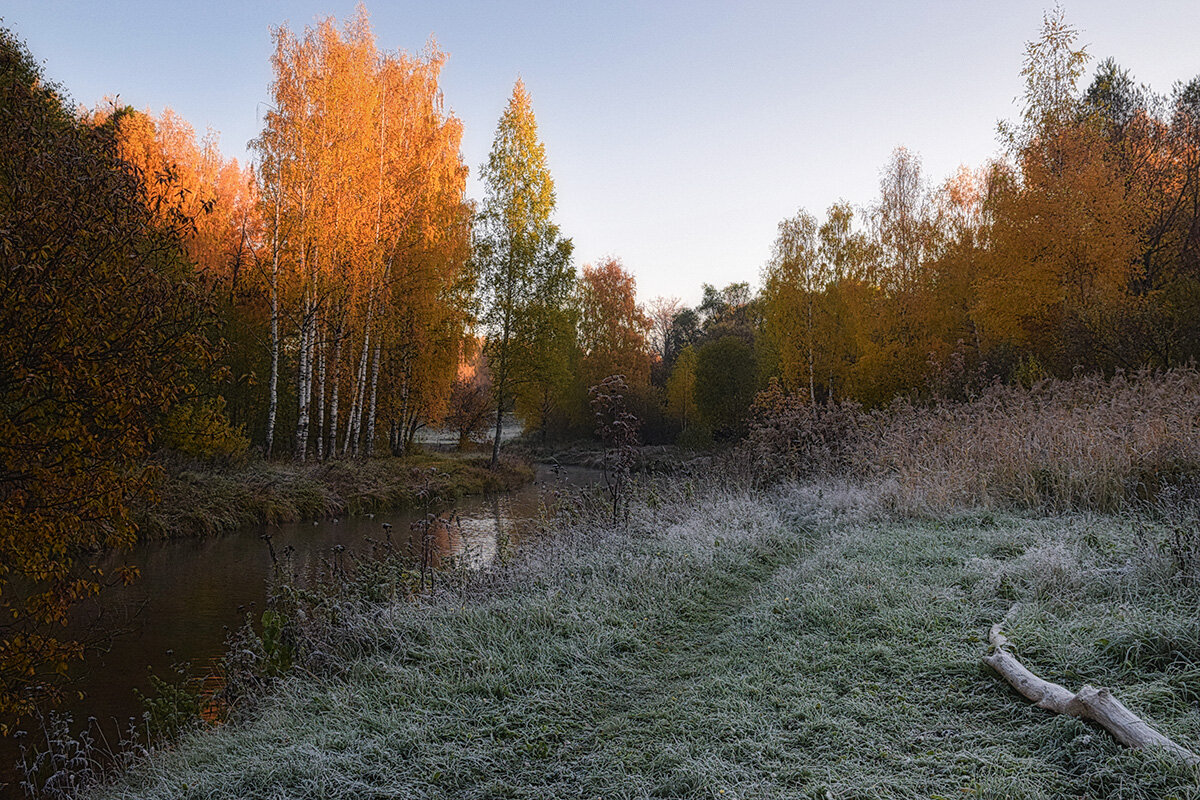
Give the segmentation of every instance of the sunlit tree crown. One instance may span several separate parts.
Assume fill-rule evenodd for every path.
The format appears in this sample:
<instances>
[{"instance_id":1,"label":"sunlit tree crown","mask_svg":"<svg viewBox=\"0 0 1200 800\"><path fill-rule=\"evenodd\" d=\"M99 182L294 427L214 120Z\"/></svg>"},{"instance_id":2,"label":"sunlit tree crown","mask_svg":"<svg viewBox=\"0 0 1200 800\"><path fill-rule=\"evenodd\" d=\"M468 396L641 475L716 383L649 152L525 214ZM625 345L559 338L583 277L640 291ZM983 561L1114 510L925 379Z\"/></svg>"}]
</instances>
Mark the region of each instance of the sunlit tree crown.
<instances>
[{"instance_id":1,"label":"sunlit tree crown","mask_svg":"<svg viewBox=\"0 0 1200 800\"><path fill-rule=\"evenodd\" d=\"M554 184L547 165L544 145L538 138L537 125L528 93L523 82L518 78L509 102L497 126L492 149L483 170L483 178L488 188L484 203L484 214L496 216L514 239L536 236L550 226L555 203Z\"/></svg>"}]
</instances>

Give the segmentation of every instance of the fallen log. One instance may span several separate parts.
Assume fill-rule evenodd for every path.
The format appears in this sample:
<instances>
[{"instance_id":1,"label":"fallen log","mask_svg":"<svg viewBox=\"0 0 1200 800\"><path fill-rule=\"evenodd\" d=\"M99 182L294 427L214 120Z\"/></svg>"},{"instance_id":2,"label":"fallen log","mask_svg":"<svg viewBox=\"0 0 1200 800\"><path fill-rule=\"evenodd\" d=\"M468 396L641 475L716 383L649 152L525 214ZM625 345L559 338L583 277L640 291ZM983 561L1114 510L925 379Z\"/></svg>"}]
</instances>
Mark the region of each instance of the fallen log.
<instances>
[{"instance_id":1,"label":"fallen log","mask_svg":"<svg viewBox=\"0 0 1200 800\"><path fill-rule=\"evenodd\" d=\"M1040 678L1025 667L1008 649L1008 641L1001 630L1020 606L1013 606L1003 620L994 624L989 631L989 643L993 651L982 660L994 669L1018 692L1041 708L1057 713L1092 721L1104 728L1123 744L1136 749L1160 747L1191 765L1200 765L1200 756L1157 731L1122 704L1108 689L1085 685L1075 694L1060 685Z\"/></svg>"}]
</instances>

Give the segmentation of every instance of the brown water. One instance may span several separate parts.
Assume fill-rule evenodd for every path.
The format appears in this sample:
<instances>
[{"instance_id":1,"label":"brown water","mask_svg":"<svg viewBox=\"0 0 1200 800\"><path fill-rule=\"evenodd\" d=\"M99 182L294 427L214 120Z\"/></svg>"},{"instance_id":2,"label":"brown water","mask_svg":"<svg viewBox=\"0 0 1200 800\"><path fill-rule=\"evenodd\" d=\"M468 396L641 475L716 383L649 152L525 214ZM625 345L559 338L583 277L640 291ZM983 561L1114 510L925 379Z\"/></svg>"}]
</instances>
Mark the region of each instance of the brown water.
<instances>
[{"instance_id":1,"label":"brown water","mask_svg":"<svg viewBox=\"0 0 1200 800\"><path fill-rule=\"evenodd\" d=\"M73 672L73 688L85 696L67 706L78 730L90 717L112 743L141 716L143 708L134 690L150 693L150 673L166 679L176 678L175 665L190 664L191 674L205 674L224 651L229 633L261 614L273 565L264 534L269 534L277 556L289 549L294 572L311 574L341 546L351 552L366 552L389 533L395 546L420 554L422 534L413 526L426 518L427 511L404 510L363 517L252 527L221 536L140 544L121 560L139 567L142 576L132 586L108 590L97 605L85 610L80 624L85 636L111 638L107 652L93 654ZM454 517L454 524L433 526L429 539L434 558L455 555L478 567L492 561L502 543L516 544L531 519L565 487L595 483L600 473L590 469L540 467L533 484L503 495L464 498L429 510L444 518ZM8 767L20 757L18 740L0 740L0 782L14 780ZM13 785L0 785L0 795L19 796Z\"/></svg>"}]
</instances>

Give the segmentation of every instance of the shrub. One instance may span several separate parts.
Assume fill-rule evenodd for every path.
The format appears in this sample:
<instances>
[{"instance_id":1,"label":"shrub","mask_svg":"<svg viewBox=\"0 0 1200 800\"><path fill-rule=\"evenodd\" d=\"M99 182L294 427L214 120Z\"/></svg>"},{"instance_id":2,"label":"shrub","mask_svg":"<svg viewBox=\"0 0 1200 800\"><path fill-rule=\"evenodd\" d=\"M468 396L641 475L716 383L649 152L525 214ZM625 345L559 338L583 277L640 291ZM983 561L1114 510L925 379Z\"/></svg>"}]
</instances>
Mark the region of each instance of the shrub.
<instances>
[{"instance_id":1,"label":"shrub","mask_svg":"<svg viewBox=\"0 0 1200 800\"><path fill-rule=\"evenodd\" d=\"M751 346L737 336L727 336L701 346L696 357L694 396L700 416L716 438L724 440L736 439L744 430L745 418L755 394L757 375L755 356Z\"/></svg>"},{"instance_id":2,"label":"shrub","mask_svg":"<svg viewBox=\"0 0 1200 800\"><path fill-rule=\"evenodd\" d=\"M596 433L605 445L603 466L605 487L611 498L612 508L612 523L616 523L622 502L628 502L626 495L630 482L631 472L639 443L640 419L628 410L626 396L629 390L623 376L613 375L606 378L600 383L589 388L589 397L596 422Z\"/></svg>"},{"instance_id":3,"label":"shrub","mask_svg":"<svg viewBox=\"0 0 1200 800\"><path fill-rule=\"evenodd\" d=\"M44 701L57 700L68 664L81 656L84 646L63 634L71 607L100 591L102 566L90 554L131 544L135 537L129 501L150 483L144 462L156 424L204 375L215 349L208 339L211 306L203 282L187 260L183 240L192 222L178 215L157 213L141 175L120 158L112 126L91 126L74 115L24 46L8 30L0 28L0 297L0 475L0 666L0 732ZM178 190L167 181L162 193Z\"/></svg>"},{"instance_id":4,"label":"shrub","mask_svg":"<svg viewBox=\"0 0 1200 800\"><path fill-rule=\"evenodd\" d=\"M772 379L768 387L757 395L750 411L749 432L746 445L761 474L769 478L779 478L787 476L844 475L852 464L864 423L864 415L859 406L851 402L819 405L810 401L806 393L785 393L777 379Z\"/></svg>"},{"instance_id":5,"label":"shrub","mask_svg":"<svg viewBox=\"0 0 1200 800\"><path fill-rule=\"evenodd\" d=\"M178 405L167 415L159 435L163 446L182 455L207 460L236 458L246 452L249 442L242 428L231 425L225 412L225 400L219 397L212 400L186 402Z\"/></svg>"},{"instance_id":6,"label":"shrub","mask_svg":"<svg viewBox=\"0 0 1200 800\"><path fill-rule=\"evenodd\" d=\"M713 447L714 442L711 429L701 423L695 423L683 429L676 439L676 443L679 447L689 450L707 450Z\"/></svg>"}]
</instances>

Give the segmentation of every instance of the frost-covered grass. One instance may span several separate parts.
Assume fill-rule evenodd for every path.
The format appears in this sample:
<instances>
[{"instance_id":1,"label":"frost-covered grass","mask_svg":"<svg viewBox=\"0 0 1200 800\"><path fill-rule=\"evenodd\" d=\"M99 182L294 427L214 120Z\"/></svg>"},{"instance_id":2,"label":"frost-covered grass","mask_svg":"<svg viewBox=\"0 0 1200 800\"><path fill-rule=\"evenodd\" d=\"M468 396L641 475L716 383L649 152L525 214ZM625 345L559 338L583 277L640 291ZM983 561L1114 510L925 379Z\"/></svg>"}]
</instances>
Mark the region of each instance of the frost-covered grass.
<instances>
[{"instance_id":1,"label":"frost-covered grass","mask_svg":"<svg viewBox=\"0 0 1200 800\"><path fill-rule=\"evenodd\" d=\"M695 798L921 798L1200 797L1196 774L1154 754L1124 750L1099 729L1033 708L980 663L986 628L1021 600L1008 636L1031 669L1074 689L1084 682L1111 686L1128 705L1188 747L1200 742L1200 628L1197 592L1171 543L1174 534L1160 523L1092 516L1033 518L974 513L925 521L888 516L867 492L844 487L787 487L759 495L682 485L636 502L627 530L578 521L548 544L456 591L426 601L347 610L330 642L342 663L336 671L294 671L250 718L189 736L174 751L156 753L104 797Z\"/></svg>"}]
</instances>

